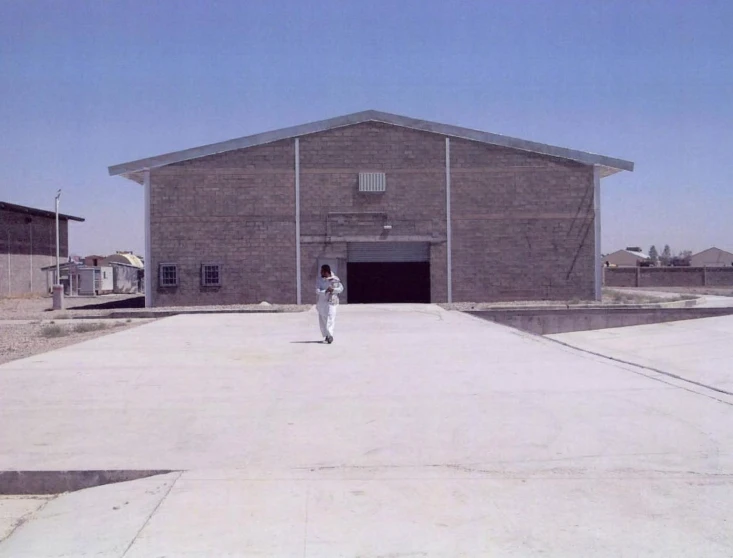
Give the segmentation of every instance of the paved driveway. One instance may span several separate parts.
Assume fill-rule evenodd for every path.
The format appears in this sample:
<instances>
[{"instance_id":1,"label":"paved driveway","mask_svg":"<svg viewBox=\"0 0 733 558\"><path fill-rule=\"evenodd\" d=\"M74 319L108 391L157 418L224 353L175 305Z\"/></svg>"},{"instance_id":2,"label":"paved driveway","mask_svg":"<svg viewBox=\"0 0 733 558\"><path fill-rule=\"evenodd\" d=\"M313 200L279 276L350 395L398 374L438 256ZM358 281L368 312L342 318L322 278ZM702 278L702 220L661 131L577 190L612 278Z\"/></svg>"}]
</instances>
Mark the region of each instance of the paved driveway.
<instances>
[{"instance_id":1,"label":"paved driveway","mask_svg":"<svg viewBox=\"0 0 733 558\"><path fill-rule=\"evenodd\" d=\"M182 473L83 491L58 498L0 545L0 556L57 556L91 548L105 556L446 556L731 556L733 547L733 449L733 408L702 387L650 377L642 370L583 353L479 319L429 306L342 306L334 345L318 345L316 314L179 316L0 367L0 469L173 469ZM130 511L116 532L115 516L102 522L116 498L130 502ZM84 524L80 512L96 517L104 534L70 532Z\"/></svg>"},{"instance_id":2,"label":"paved driveway","mask_svg":"<svg viewBox=\"0 0 733 558\"><path fill-rule=\"evenodd\" d=\"M720 397L733 404L733 315L712 318L681 321L593 331L584 331L552 335L548 337L579 348L668 373L711 388Z\"/></svg>"}]
</instances>

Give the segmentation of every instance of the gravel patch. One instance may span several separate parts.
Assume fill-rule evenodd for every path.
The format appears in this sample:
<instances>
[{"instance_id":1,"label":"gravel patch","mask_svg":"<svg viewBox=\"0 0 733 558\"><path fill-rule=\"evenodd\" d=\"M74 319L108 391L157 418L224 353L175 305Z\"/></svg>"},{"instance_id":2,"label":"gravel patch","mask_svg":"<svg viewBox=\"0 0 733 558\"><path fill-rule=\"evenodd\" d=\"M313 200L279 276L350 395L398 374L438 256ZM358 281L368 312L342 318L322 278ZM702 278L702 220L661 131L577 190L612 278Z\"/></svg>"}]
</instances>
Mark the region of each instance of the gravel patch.
<instances>
[{"instance_id":1,"label":"gravel patch","mask_svg":"<svg viewBox=\"0 0 733 558\"><path fill-rule=\"evenodd\" d=\"M46 352L75 344L135 327L151 320L129 320L95 322L63 320L58 322L54 321L40 321L8 320L0 323L0 364Z\"/></svg>"}]
</instances>

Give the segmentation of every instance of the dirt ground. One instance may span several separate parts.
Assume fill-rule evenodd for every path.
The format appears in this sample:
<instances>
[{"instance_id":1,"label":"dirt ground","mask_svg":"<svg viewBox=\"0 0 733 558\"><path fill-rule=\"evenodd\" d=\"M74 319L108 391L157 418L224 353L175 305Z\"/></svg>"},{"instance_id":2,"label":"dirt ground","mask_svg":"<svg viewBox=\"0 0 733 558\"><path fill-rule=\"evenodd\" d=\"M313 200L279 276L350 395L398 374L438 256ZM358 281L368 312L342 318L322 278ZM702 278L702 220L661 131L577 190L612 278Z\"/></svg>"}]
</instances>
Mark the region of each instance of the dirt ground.
<instances>
[{"instance_id":1,"label":"dirt ground","mask_svg":"<svg viewBox=\"0 0 733 558\"><path fill-rule=\"evenodd\" d=\"M0 364L42 353L126 329L150 321L150 312L144 308L144 297L137 295L106 295L97 297L66 297L64 311L51 311L52 299L47 297L0 298ZM305 311L311 306L240 305L223 307L185 308L189 311L200 310L210 311L223 310L239 310L248 311L265 309L279 311ZM121 312L129 314L121 319L109 319L112 314ZM182 309L178 308L155 308L156 312L163 313Z\"/></svg>"},{"instance_id":2,"label":"dirt ground","mask_svg":"<svg viewBox=\"0 0 733 558\"><path fill-rule=\"evenodd\" d=\"M46 352L134 327L151 320L48 320L0 320L0 364Z\"/></svg>"}]
</instances>

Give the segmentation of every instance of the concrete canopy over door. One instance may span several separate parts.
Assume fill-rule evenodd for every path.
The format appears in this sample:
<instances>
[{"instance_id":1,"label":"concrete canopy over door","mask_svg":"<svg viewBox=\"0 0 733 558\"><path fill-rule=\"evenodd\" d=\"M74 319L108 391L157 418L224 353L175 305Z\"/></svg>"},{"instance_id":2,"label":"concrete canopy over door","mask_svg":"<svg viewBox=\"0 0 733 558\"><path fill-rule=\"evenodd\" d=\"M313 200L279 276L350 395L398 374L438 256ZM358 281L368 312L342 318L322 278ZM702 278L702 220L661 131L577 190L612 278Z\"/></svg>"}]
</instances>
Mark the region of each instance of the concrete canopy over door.
<instances>
[{"instance_id":1,"label":"concrete canopy over door","mask_svg":"<svg viewBox=\"0 0 733 558\"><path fill-rule=\"evenodd\" d=\"M401 302L430 303L430 245L425 242L360 242L348 244L349 303L397 303Z\"/></svg>"}]
</instances>

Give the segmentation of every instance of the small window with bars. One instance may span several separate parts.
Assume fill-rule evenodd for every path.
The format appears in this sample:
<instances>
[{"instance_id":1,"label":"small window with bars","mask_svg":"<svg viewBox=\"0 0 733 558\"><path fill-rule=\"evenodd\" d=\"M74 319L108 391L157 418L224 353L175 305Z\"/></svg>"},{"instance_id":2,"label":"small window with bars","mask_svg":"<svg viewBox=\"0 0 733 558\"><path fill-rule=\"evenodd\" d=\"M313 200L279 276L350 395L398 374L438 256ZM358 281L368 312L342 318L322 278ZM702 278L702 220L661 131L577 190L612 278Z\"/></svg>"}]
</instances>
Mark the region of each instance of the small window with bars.
<instances>
[{"instance_id":1,"label":"small window with bars","mask_svg":"<svg viewBox=\"0 0 733 558\"><path fill-rule=\"evenodd\" d=\"M159 269L159 287L174 287L178 286L178 266L175 264L160 264Z\"/></svg>"},{"instance_id":2,"label":"small window with bars","mask_svg":"<svg viewBox=\"0 0 733 558\"><path fill-rule=\"evenodd\" d=\"M201 285L205 287L212 287L221 286L221 266L217 264L202 264L201 269Z\"/></svg>"},{"instance_id":3,"label":"small window with bars","mask_svg":"<svg viewBox=\"0 0 733 558\"><path fill-rule=\"evenodd\" d=\"M359 172L359 192L386 192L386 177L385 173L379 172Z\"/></svg>"}]
</instances>

